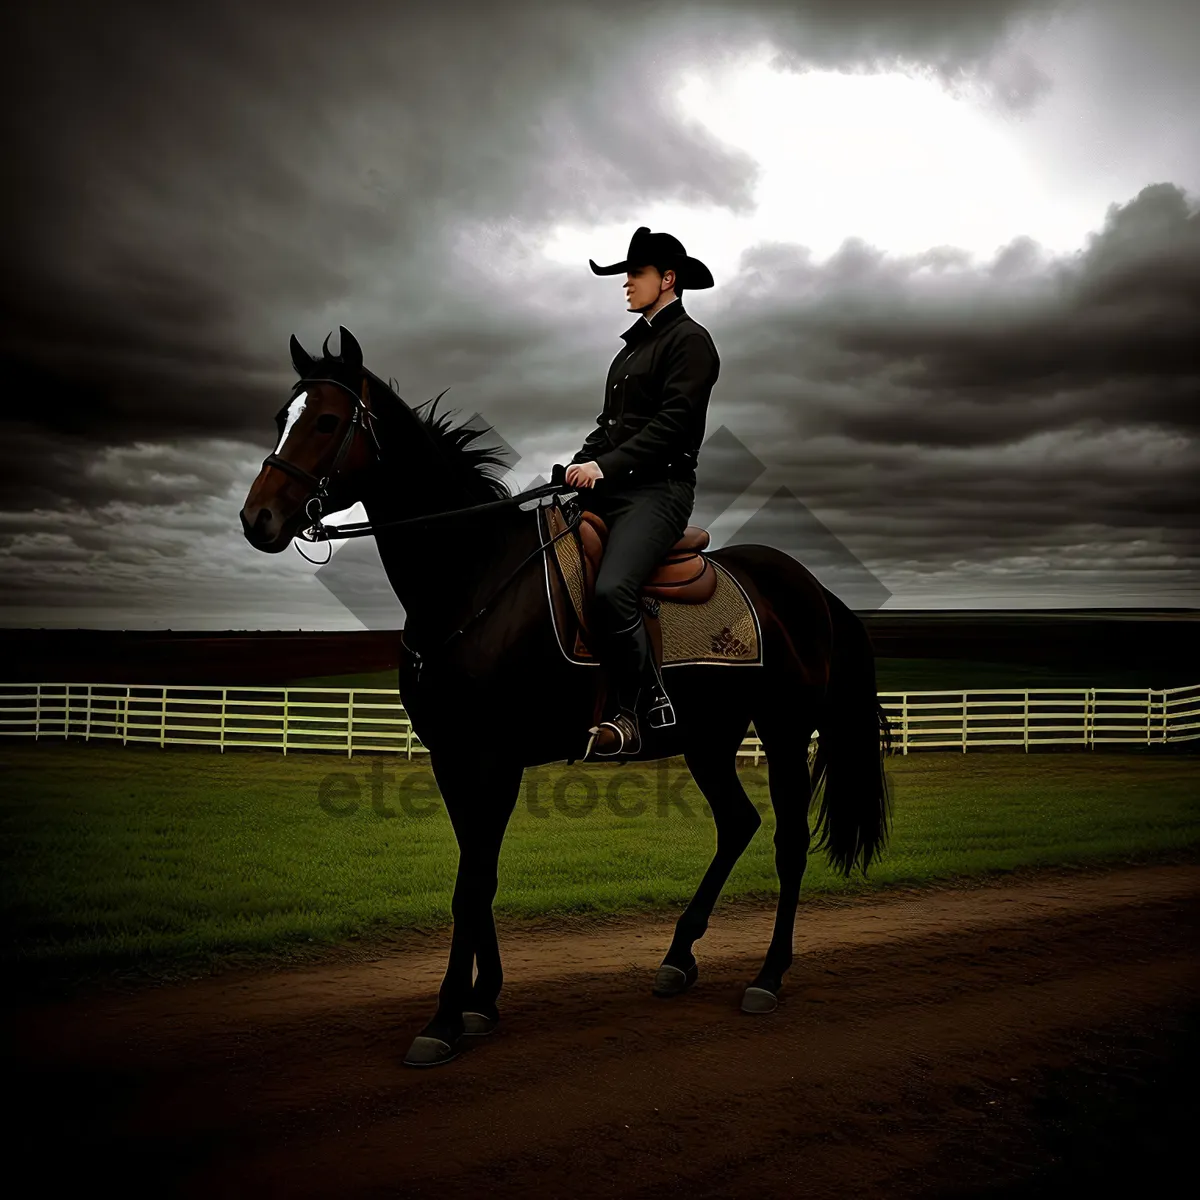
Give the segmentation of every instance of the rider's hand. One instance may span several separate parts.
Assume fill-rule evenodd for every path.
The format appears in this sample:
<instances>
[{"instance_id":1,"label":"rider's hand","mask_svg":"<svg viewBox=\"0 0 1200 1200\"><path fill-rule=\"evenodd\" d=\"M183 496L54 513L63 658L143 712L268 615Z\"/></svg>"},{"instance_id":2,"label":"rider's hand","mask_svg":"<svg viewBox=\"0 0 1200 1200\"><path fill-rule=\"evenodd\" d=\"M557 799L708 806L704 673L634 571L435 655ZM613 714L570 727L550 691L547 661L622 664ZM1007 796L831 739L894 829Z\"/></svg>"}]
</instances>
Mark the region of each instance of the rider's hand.
<instances>
[{"instance_id":1,"label":"rider's hand","mask_svg":"<svg viewBox=\"0 0 1200 1200\"><path fill-rule=\"evenodd\" d=\"M595 461L591 461L583 464L570 464L565 473L565 480L568 485L576 487L593 487L596 480L604 478L603 473Z\"/></svg>"}]
</instances>

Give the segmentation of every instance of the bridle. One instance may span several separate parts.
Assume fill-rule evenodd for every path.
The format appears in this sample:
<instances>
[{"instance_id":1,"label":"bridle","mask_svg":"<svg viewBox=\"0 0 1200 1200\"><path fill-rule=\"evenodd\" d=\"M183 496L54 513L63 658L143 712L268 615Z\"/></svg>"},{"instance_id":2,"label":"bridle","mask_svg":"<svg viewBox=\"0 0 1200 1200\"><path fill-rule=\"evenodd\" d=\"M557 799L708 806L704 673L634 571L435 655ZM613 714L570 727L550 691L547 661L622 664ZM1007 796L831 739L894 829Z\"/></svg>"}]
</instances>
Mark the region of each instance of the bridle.
<instances>
[{"instance_id":1,"label":"bridle","mask_svg":"<svg viewBox=\"0 0 1200 1200\"><path fill-rule=\"evenodd\" d=\"M320 521L329 486L339 471L360 428L368 432L374 447L376 462L380 459L381 449L374 425L374 417L368 405L369 381L364 373L361 395L340 381L332 378L302 379L295 386L289 399L289 404L310 385L316 383L328 383L338 387L350 395L353 402L352 413L328 473L318 477L273 452L263 460L263 467L273 467L306 484L314 492L305 503L305 513L315 524L305 533L311 533L313 529L324 529ZM316 562L300 552L310 562Z\"/></svg>"},{"instance_id":2,"label":"bridle","mask_svg":"<svg viewBox=\"0 0 1200 1200\"><path fill-rule=\"evenodd\" d=\"M438 646L422 655L402 637L400 642L417 661L417 680L423 663L433 653L442 651L475 620L488 610L499 594L526 564L580 525L583 509L578 500L578 492L565 483L565 468L556 464L549 483L514 496L471 506L375 524L368 521L335 527L323 525L321 515L330 490L360 427L371 436L376 464L381 462L382 450L374 425L375 417L368 406L369 380L364 372L361 395L341 381L329 378L299 380L293 389L289 404L308 386L315 383L330 383L348 393L355 404L344 435L327 473L318 477L273 452L263 460L263 467L271 466L306 484L314 491L305 504L305 513L315 523L295 536L313 542L374 535L378 529L418 525L467 517L517 506L523 511L558 505L566 522L565 528L543 543L539 526L539 546L522 560L492 593L484 605L470 616ZM309 562L316 564L296 544L297 551Z\"/></svg>"}]
</instances>

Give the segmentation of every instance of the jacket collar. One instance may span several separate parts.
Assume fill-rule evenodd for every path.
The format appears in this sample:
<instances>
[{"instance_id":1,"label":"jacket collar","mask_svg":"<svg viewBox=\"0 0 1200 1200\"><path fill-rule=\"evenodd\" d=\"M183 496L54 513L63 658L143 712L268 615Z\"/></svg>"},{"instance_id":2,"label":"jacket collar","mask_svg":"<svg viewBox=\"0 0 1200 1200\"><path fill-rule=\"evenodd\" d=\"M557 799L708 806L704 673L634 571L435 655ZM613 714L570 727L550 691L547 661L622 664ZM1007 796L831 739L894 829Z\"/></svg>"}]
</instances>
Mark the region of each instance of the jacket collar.
<instances>
[{"instance_id":1,"label":"jacket collar","mask_svg":"<svg viewBox=\"0 0 1200 1200\"><path fill-rule=\"evenodd\" d=\"M657 334L686 315L681 298L676 298L659 310L651 320L647 321L644 316L640 316L634 325L620 335L628 343Z\"/></svg>"}]
</instances>

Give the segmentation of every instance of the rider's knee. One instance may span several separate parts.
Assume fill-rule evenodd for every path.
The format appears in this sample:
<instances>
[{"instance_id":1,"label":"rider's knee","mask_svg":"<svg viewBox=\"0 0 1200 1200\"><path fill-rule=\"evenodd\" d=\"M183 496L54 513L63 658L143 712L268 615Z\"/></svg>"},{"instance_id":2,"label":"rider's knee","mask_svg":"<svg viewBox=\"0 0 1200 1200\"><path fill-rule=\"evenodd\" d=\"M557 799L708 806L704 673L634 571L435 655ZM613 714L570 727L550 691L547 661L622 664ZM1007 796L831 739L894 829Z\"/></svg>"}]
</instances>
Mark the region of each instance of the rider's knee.
<instances>
[{"instance_id":1,"label":"rider's knee","mask_svg":"<svg viewBox=\"0 0 1200 1200\"><path fill-rule=\"evenodd\" d=\"M635 593L624 580L609 580L602 577L596 582L595 601L605 616L616 620L627 617L635 598Z\"/></svg>"}]
</instances>

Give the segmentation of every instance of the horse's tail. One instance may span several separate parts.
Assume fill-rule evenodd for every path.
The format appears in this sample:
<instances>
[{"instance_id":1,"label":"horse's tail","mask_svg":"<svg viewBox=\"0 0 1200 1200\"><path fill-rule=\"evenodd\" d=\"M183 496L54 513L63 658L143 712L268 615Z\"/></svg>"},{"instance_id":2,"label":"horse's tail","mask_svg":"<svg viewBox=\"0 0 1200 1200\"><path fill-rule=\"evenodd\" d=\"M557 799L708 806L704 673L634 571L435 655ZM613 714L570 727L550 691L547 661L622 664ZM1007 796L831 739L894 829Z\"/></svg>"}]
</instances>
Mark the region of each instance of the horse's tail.
<instances>
[{"instance_id":1,"label":"horse's tail","mask_svg":"<svg viewBox=\"0 0 1200 1200\"><path fill-rule=\"evenodd\" d=\"M865 876L872 861L878 859L888 839L891 802L883 755L891 749L892 727L877 697L874 654L864 625L846 605L826 589L833 629L830 680L818 725L818 749L813 765L812 806L819 805L816 848L826 848L829 864L847 878L858 861Z\"/></svg>"}]
</instances>

